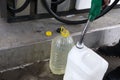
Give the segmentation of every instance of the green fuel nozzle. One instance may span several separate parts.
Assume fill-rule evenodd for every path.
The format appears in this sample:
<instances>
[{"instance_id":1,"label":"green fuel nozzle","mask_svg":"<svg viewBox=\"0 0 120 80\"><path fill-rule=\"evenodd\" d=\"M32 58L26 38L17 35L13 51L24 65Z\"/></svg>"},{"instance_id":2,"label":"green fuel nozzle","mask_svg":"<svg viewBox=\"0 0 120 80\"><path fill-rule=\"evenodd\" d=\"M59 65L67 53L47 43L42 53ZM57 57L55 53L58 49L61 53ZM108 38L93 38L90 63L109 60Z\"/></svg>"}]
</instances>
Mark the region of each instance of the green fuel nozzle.
<instances>
[{"instance_id":1,"label":"green fuel nozzle","mask_svg":"<svg viewBox=\"0 0 120 80\"><path fill-rule=\"evenodd\" d=\"M102 7L102 0L92 0L91 4L91 8L89 13L88 20L81 34L81 37L79 43L79 47L77 48L83 48L82 44L83 44L84 37L88 29L89 23L93 21L96 17L100 15Z\"/></svg>"},{"instance_id":2,"label":"green fuel nozzle","mask_svg":"<svg viewBox=\"0 0 120 80\"><path fill-rule=\"evenodd\" d=\"M89 21L93 21L96 17L100 15L102 7L102 0L92 0L91 5L91 7L88 18Z\"/></svg>"}]
</instances>

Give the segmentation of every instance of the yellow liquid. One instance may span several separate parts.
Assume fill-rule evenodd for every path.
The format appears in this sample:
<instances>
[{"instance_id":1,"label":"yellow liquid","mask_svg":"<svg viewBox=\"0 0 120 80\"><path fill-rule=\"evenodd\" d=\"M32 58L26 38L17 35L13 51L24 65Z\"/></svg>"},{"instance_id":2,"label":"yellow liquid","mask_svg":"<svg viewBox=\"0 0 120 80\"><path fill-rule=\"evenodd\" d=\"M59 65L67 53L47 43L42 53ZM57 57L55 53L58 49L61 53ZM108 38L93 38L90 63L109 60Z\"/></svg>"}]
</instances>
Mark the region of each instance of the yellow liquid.
<instances>
[{"instance_id":1,"label":"yellow liquid","mask_svg":"<svg viewBox=\"0 0 120 80\"><path fill-rule=\"evenodd\" d=\"M49 65L52 73L54 74L58 74L59 75L64 74L67 61L67 57L69 52L74 45L74 43L71 37L70 36L65 38L66 37L59 36L57 37L56 38L52 40L51 48L50 63Z\"/></svg>"}]
</instances>

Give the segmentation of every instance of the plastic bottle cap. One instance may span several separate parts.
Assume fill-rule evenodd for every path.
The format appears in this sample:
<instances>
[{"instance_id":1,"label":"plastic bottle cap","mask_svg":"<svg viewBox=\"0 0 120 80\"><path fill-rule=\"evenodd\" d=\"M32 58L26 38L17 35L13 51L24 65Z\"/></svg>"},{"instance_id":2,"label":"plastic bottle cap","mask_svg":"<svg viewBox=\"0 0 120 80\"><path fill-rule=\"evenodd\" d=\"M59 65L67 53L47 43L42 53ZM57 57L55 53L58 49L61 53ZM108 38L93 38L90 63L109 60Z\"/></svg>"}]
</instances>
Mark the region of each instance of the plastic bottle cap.
<instances>
[{"instance_id":1,"label":"plastic bottle cap","mask_svg":"<svg viewBox=\"0 0 120 80\"><path fill-rule=\"evenodd\" d=\"M47 35L48 37L52 36L52 32L50 31L46 31L45 35L46 33L46 37Z\"/></svg>"},{"instance_id":2,"label":"plastic bottle cap","mask_svg":"<svg viewBox=\"0 0 120 80\"><path fill-rule=\"evenodd\" d=\"M68 30L67 30L63 27L61 27L61 35L64 37L68 37L70 34Z\"/></svg>"}]
</instances>

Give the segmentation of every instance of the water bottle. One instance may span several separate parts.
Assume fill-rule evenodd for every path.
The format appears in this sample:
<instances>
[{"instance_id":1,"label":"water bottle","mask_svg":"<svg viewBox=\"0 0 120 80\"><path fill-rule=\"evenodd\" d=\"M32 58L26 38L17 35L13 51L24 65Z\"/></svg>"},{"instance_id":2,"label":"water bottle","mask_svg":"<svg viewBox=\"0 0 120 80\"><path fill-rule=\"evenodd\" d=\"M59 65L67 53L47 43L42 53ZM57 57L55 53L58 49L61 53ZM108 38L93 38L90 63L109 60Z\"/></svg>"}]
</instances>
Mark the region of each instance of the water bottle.
<instances>
[{"instance_id":1,"label":"water bottle","mask_svg":"<svg viewBox=\"0 0 120 80\"><path fill-rule=\"evenodd\" d=\"M66 66L67 61L67 57L69 52L74 45L74 42L72 38L69 33L69 31L62 27L61 26L61 30L60 34L62 34L56 37L52 40L51 49L50 60L49 64L51 72L54 74L55 74L59 75L64 74Z\"/></svg>"}]
</instances>

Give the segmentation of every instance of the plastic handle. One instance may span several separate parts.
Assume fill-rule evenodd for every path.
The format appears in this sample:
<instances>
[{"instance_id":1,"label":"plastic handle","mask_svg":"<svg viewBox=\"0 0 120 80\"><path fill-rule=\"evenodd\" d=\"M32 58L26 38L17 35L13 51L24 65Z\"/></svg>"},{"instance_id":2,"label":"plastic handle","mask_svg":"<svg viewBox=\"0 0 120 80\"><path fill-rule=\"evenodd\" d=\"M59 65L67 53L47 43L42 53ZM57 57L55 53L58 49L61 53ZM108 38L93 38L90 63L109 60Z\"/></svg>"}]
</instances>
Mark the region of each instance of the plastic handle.
<instances>
[{"instance_id":1,"label":"plastic handle","mask_svg":"<svg viewBox=\"0 0 120 80\"><path fill-rule=\"evenodd\" d=\"M102 0L92 0L91 5L91 7L88 18L90 21L93 21L96 17L100 15L102 7Z\"/></svg>"}]
</instances>

